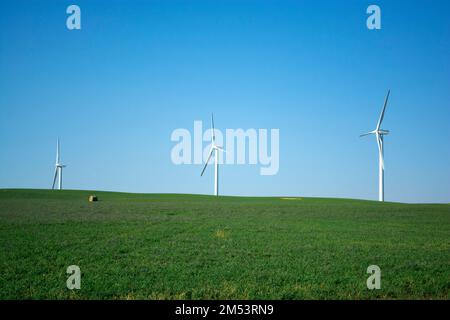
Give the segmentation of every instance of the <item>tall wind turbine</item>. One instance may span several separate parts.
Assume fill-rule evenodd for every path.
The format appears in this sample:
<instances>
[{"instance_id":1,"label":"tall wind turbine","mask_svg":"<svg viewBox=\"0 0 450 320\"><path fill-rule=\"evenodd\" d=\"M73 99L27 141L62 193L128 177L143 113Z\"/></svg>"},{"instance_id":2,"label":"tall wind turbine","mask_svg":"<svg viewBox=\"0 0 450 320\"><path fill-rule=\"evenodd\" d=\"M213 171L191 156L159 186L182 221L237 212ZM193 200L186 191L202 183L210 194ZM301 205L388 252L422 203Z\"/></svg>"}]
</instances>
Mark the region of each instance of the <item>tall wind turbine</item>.
<instances>
[{"instance_id":1,"label":"tall wind turbine","mask_svg":"<svg viewBox=\"0 0 450 320\"><path fill-rule=\"evenodd\" d=\"M58 138L57 140L56 160L55 167L55 172L53 182L52 189L55 189L55 186L57 178L59 178L58 181L58 190L61 190L62 188L62 174L63 168L67 167L61 163L60 156L60 143Z\"/></svg>"},{"instance_id":2,"label":"tall wind turbine","mask_svg":"<svg viewBox=\"0 0 450 320\"><path fill-rule=\"evenodd\" d=\"M390 94L390 90L388 90L382 110L376 127L373 131L360 135L360 137L366 136L371 134L375 134L377 142L379 154L379 201L384 201L384 135L388 135L390 131L381 129L381 124L383 120L388 100Z\"/></svg>"},{"instance_id":3,"label":"tall wind turbine","mask_svg":"<svg viewBox=\"0 0 450 320\"><path fill-rule=\"evenodd\" d=\"M213 113L211 116L211 126L212 130L211 145L211 149L207 160L201 174L202 177L210 160L214 152L215 169L214 180L214 195L217 196L219 195L219 185L218 187L219 179L219 151L225 152L223 148L221 146L217 146L215 142L215 133L214 122Z\"/></svg>"}]
</instances>

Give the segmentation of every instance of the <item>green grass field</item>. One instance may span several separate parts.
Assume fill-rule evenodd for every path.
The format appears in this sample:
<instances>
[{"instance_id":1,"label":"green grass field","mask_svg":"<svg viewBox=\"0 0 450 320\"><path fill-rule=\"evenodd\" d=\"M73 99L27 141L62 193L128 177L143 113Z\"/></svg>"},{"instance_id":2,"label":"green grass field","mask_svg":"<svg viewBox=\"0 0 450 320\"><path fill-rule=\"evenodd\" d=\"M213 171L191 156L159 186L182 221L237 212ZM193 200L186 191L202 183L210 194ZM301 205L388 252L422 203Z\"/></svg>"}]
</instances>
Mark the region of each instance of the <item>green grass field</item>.
<instances>
[{"instance_id":1,"label":"green grass field","mask_svg":"<svg viewBox=\"0 0 450 320\"><path fill-rule=\"evenodd\" d=\"M338 199L302 198L255 198L178 195L135 194L79 191L17 190L0 190L0 299L449 299L450 275L450 205L419 205ZM70 291L66 287L66 268L72 264L80 266L82 273L81 290ZM367 266L377 264L382 271L381 290L367 290ZM89 194L96 194L100 201L92 204L87 201Z\"/></svg>"}]
</instances>

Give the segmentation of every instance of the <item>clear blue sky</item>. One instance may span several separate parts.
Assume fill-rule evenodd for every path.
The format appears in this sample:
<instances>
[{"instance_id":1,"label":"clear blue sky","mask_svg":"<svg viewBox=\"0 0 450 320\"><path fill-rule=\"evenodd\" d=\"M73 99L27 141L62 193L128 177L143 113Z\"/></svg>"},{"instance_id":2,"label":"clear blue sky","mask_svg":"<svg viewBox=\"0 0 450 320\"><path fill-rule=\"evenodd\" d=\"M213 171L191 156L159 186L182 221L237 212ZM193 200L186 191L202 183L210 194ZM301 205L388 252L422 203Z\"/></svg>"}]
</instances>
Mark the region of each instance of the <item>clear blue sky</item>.
<instances>
[{"instance_id":1,"label":"clear blue sky","mask_svg":"<svg viewBox=\"0 0 450 320\"><path fill-rule=\"evenodd\" d=\"M280 128L280 171L276 176L259 176L259 166L221 166L221 192L227 195L279 195L378 199L378 163L376 142L373 137L359 138L359 134L374 129L387 89L392 91L383 127L392 131L385 139L386 200L410 202L450 202L450 36L450 1L77 1L15 1L0 1L0 188L49 188L52 182L56 137L62 139L62 160L69 165L64 172L65 188L168 193L213 193L213 170L209 167L205 177L200 178L201 165L176 166L170 161L171 133L176 128L192 128L194 119L208 122L211 111L215 113L217 128ZM382 30L372 32L366 28L366 7L374 2L382 9ZM82 30L70 31L66 28L66 7L71 4L80 5L82 13Z\"/></svg>"}]
</instances>

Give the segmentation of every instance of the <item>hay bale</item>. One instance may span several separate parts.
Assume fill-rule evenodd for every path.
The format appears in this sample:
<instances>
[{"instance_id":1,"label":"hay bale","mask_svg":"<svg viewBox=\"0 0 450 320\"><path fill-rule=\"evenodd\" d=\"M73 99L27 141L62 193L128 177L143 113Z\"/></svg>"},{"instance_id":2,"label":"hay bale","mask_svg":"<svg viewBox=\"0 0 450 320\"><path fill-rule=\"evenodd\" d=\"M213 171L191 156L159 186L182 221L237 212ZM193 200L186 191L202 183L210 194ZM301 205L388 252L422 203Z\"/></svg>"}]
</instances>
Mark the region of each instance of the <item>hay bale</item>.
<instances>
[{"instance_id":1,"label":"hay bale","mask_svg":"<svg viewBox=\"0 0 450 320\"><path fill-rule=\"evenodd\" d=\"M98 200L97 196L93 195L90 195L89 198L89 202L94 202L98 201Z\"/></svg>"}]
</instances>

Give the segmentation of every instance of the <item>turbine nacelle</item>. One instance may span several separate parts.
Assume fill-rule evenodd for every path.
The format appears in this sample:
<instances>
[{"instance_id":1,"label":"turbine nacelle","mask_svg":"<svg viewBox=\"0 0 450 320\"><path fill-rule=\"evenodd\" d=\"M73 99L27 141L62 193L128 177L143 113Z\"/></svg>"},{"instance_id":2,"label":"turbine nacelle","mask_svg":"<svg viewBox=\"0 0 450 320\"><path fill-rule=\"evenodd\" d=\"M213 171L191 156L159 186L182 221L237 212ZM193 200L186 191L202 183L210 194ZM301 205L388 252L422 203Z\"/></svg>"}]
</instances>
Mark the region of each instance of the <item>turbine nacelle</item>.
<instances>
[{"instance_id":1,"label":"turbine nacelle","mask_svg":"<svg viewBox=\"0 0 450 320\"><path fill-rule=\"evenodd\" d=\"M225 151L222 146L213 145L211 148L211 149L218 150L224 152L225 152Z\"/></svg>"},{"instance_id":2,"label":"turbine nacelle","mask_svg":"<svg viewBox=\"0 0 450 320\"><path fill-rule=\"evenodd\" d=\"M374 130L360 135L360 137L362 137L373 134L377 135L377 134L381 136L382 135L387 135L391 132L388 130L380 129L376 129Z\"/></svg>"}]
</instances>

